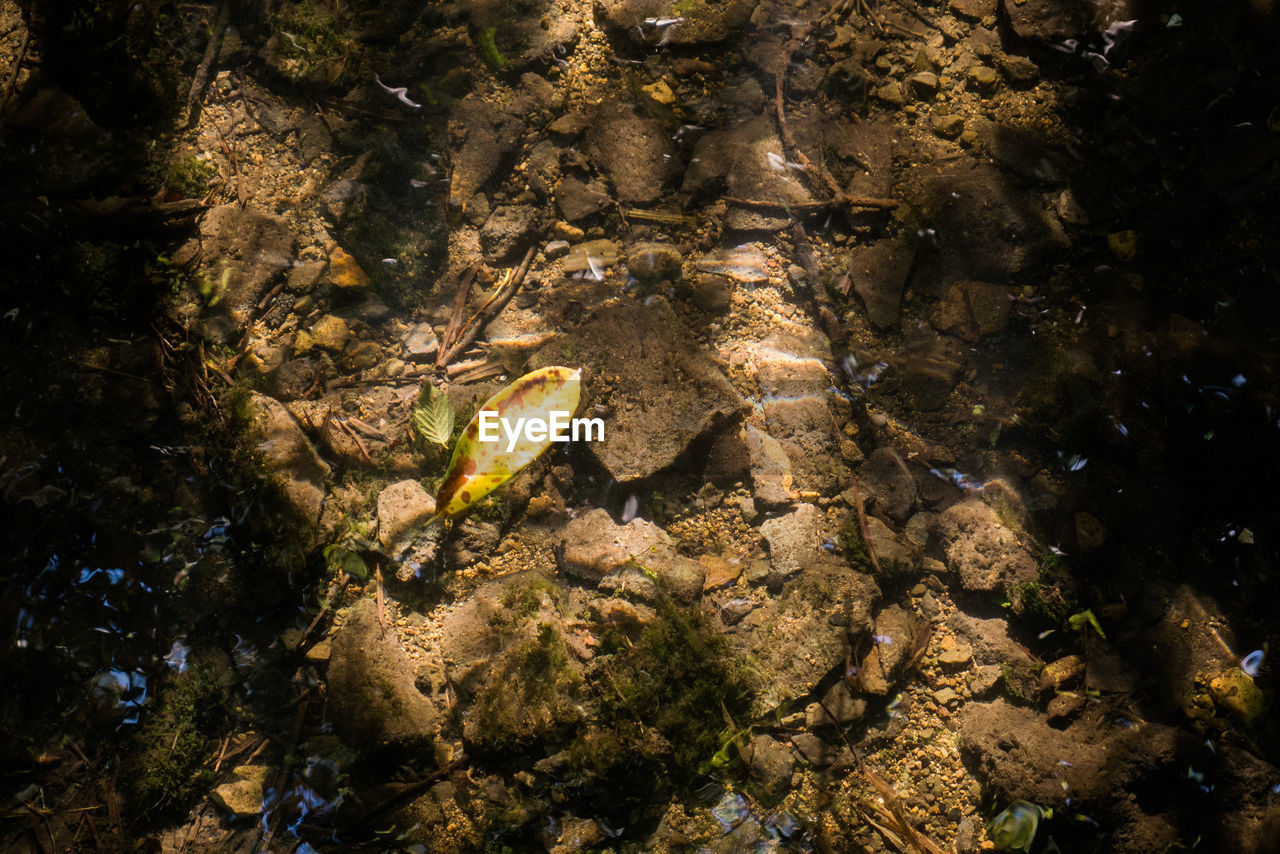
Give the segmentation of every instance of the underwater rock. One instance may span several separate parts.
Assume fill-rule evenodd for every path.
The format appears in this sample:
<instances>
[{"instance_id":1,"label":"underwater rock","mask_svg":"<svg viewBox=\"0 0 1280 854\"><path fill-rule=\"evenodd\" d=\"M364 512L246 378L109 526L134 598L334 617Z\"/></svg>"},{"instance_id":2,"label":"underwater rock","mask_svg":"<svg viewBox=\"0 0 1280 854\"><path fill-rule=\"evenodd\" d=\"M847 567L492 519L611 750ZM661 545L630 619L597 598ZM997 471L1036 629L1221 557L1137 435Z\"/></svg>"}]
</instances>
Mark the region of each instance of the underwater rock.
<instances>
[{"instance_id":1,"label":"underwater rock","mask_svg":"<svg viewBox=\"0 0 1280 854\"><path fill-rule=\"evenodd\" d=\"M349 179L341 179L332 183L320 193L319 200L324 214L335 227L341 228L349 221L360 217L367 203L368 190L365 184Z\"/></svg>"},{"instance_id":2,"label":"underwater rock","mask_svg":"<svg viewBox=\"0 0 1280 854\"><path fill-rule=\"evenodd\" d=\"M652 242L644 242L632 246L628 251L627 267L630 275L643 282L652 282L668 279L674 280L680 276L683 259L679 249L671 244Z\"/></svg>"},{"instance_id":3,"label":"underwater rock","mask_svg":"<svg viewBox=\"0 0 1280 854\"><path fill-rule=\"evenodd\" d=\"M914 257L914 249L904 236L877 241L869 246L859 246L850 251L848 269L852 288L862 301L869 320L877 329L888 329L897 325L900 318L902 297Z\"/></svg>"},{"instance_id":4,"label":"underwater rock","mask_svg":"<svg viewBox=\"0 0 1280 854\"><path fill-rule=\"evenodd\" d=\"M1015 585L1036 581L1039 575L1037 562L1022 545L1017 534L1005 526L994 509L979 499L969 498L950 507L939 516L938 530L949 568L958 578L962 587L970 592L1005 592Z\"/></svg>"},{"instance_id":5,"label":"underwater rock","mask_svg":"<svg viewBox=\"0 0 1280 854\"><path fill-rule=\"evenodd\" d=\"M917 489L915 480L905 463L893 448L885 446L873 451L858 471L864 494L869 496L874 500L876 508L882 511L898 525L903 524L915 509L917 502Z\"/></svg>"},{"instance_id":6,"label":"underwater rock","mask_svg":"<svg viewBox=\"0 0 1280 854\"><path fill-rule=\"evenodd\" d=\"M1265 714L1267 705L1265 697L1252 678L1237 667L1231 667L1224 671L1210 682L1209 689L1216 706L1232 719L1245 726L1252 727L1259 723Z\"/></svg>"},{"instance_id":7,"label":"underwater rock","mask_svg":"<svg viewBox=\"0 0 1280 854\"><path fill-rule=\"evenodd\" d=\"M377 500L378 540L383 549L392 554L396 551L395 547L404 534L429 519L435 512L436 504L433 498L418 481L409 479L391 484L381 491Z\"/></svg>"},{"instance_id":8,"label":"underwater rock","mask_svg":"<svg viewBox=\"0 0 1280 854\"><path fill-rule=\"evenodd\" d=\"M562 566L566 574L597 584L604 576L625 566L632 560L648 565L656 549L666 553L673 543L663 530L647 520L637 518L624 525L616 525L606 510L595 509L570 521L563 531L563 551Z\"/></svg>"},{"instance_id":9,"label":"underwater rock","mask_svg":"<svg viewBox=\"0 0 1280 854\"><path fill-rule=\"evenodd\" d=\"M258 393L253 393L249 400L251 428L249 432L262 456L264 472L279 485L284 497L304 523L301 533L304 538L314 538L325 493L324 487L330 468L318 455L295 418L281 402Z\"/></svg>"},{"instance_id":10,"label":"underwater rock","mask_svg":"<svg viewBox=\"0 0 1280 854\"><path fill-rule=\"evenodd\" d=\"M337 731L358 746L369 748L388 743L435 737L438 709L415 685L415 664L401 645L394 631L385 631L379 621L377 606L372 598L363 598L342 613L342 622L332 633L332 649L328 672L328 707Z\"/></svg>"},{"instance_id":11,"label":"underwater rock","mask_svg":"<svg viewBox=\"0 0 1280 854\"><path fill-rule=\"evenodd\" d=\"M587 447L613 478L622 483L652 475L676 462L694 441L745 408L745 403L714 361L696 343L696 338L678 318L664 298L652 295L642 302L624 301L605 305L593 312L581 326L534 354L529 368L560 364L594 364L600 371L586 380L590 388L609 376L611 412L604 416L604 439L588 443Z\"/></svg>"},{"instance_id":12,"label":"underwater rock","mask_svg":"<svg viewBox=\"0 0 1280 854\"><path fill-rule=\"evenodd\" d=\"M346 321L334 315L324 315L315 321L309 331L313 344L322 349L334 353L341 352L352 334Z\"/></svg>"},{"instance_id":13,"label":"underwater rock","mask_svg":"<svg viewBox=\"0 0 1280 854\"><path fill-rule=\"evenodd\" d=\"M940 282L954 281L958 271L961 278L1000 279L1018 275L1047 259L1054 250L1066 247L1068 242L1057 219L1046 210L1039 197L1018 186L1018 182L990 166L981 165L974 167L955 167L948 173L926 179L922 184L923 194L918 201L923 217L935 231L939 253L931 259L930 268L941 264L945 269Z\"/></svg>"},{"instance_id":14,"label":"underwater rock","mask_svg":"<svg viewBox=\"0 0 1280 854\"><path fill-rule=\"evenodd\" d=\"M749 456L749 466L754 500L764 509L786 505L798 498L798 493L793 487L793 478L790 461L781 445L777 440L753 426L746 425L743 432L743 437Z\"/></svg>"},{"instance_id":15,"label":"underwater rock","mask_svg":"<svg viewBox=\"0 0 1280 854\"><path fill-rule=\"evenodd\" d=\"M536 209L530 205L500 206L494 209L480 230L480 241L488 260L499 263L512 260L530 246L538 234L538 217Z\"/></svg>"},{"instance_id":16,"label":"underwater rock","mask_svg":"<svg viewBox=\"0 0 1280 854\"><path fill-rule=\"evenodd\" d=\"M865 699L853 696L845 680L841 680L831 687L821 701L810 704L805 710L807 728L812 729L823 727L838 726L842 727L860 720L865 716L868 704Z\"/></svg>"},{"instance_id":17,"label":"underwater rock","mask_svg":"<svg viewBox=\"0 0 1280 854\"><path fill-rule=\"evenodd\" d=\"M814 564L784 586L778 598L766 599L742 620L728 637L733 648L753 661L758 681L755 711L762 714L812 693L826 676L837 668L843 668L849 635L861 635L871 628L870 614L881 594L871 577L856 572L841 561L822 553Z\"/></svg>"},{"instance_id":18,"label":"underwater rock","mask_svg":"<svg viewBox=\"0 0 1280 854\"><path fill-rule=\"evenodd\" d=\"M862 660L858 677L862 688L868 693L881 696L887 695L898 678L899 672L914 650L917 628L916 619L897 604L886 606L876 617L871 650Z\"/></svg>"},{"instance_id":19,"label":"underwater rock","mask_svg":"<svg viewBox=\"0 0 1280 854\"><path fill-rule=\"evenodd\" d=\"M404 346L404 358L411 362L425 362L433 360L439 350L439 341L430 323L422 322L407 329L401 340Z\"/></svg>"},{"instance_id":20,"label":"underwater rock","mask_svg":"<svg viewBox=\"0 0 1280 854\"><path fill-rule=\"evenodd\" d=\"M222 297L220 302L237 322L246 320L271 283L291 268L295 257L296 237L283 219L251 205L244 208L233 202L210 209L200 221L200 236L175 252L174 261L178 265L202 256L207 262L207 275L220 289Z\"/></svg>"},{"instance_id":21,"label":"underwater rock","mask_svg":"<svg viewBox=\"0 0 1280 854\"><path fill-rule=\"evenodd\" d=\"M1001 7L1010 27L1010 31L1019 39L1033 41L1048 46L1060 44L1069 39L1077 39L1083 34L1085 22L1082 17L1083 6L1071 3L1063 3L1058 0L1001 0Z\"/></svg>"},{"instance_id":22,"label":"underwater rock","mask_svg":"<svg viewBox=\"0 0 1280 854\"><path fill-rule=\"evenodd\" d=\"M565 275L580 274L590 274L597 277L602 276L606 270L618 264L622 257L620 249L612 240L598 239L580 243L572 247L562 263L562 270Z\"/></svg>"},{"instance_id":23,"label":"underwater rock","mask_svg":"<svg viewBox=\"0 0 1280 854\"><path fill-rule=\"evenodd\" d=\"M790 750L771 736L762 734L754 737L748 745L745 751L750 775L760 786L761 801L766 805L771 805L782 799L790 788L795 761Z\"/></svg>"},{"instance_id":24,"label":"underwater rock","mask_svg":"<svg viewBox=\"0 0 1280 854\"><path fill-rule=\"evenodd\" d=\"M571 223L580 221L609 207L612 201L604 185L596 180L584 182L575 177L569 176L564 178L555 189L555 197L557 205L565 221Z\"/></svg>"},{"instance_id":25,"label":"underwater rock","mask_svg":"<svg viewBox=\"0 0 1280 854\"><path fill-rule=\"evenodd\" d=\"M458 102L449 122L449 131L454 147L449 198L450 207L459 211L501 169L505 167L520 143L524 121L497 104L487 101L474 92Z\"/></svg>"},{"instance_id":26,"label":"underwater rock","mask_svg":"<svg viewBox=\"0 0 1280 854\"><path fill-rule=\"evenodd\" d=\"M784 579L796 574L815 561L822 555L823 525L824 517L815 505L805 503L799 505L788 514L765 521L760 527L760 532L767 543L774 574Z\"/></svg>"},{"instance_id":27,"label":"underwater rock","mask_svg":"<svg viewBox=\"0 0 1280 854\"><path fill-rule=\"evenodd\" d=\"M1185 775L1185 754L1195 739L1171 727L1153 723L1112 722L1100 724L1083 718L1061 731L1050 726L1039 712L1000 700L990 703L970 703L959 713L959 748L966 763L984 783L985 794L998 803L1025 800L1057 810L1069 796L1072 808L1114 827L1129 840L1113 850L1138 851L1162 850L1171 841L1177 830L1156 818L1162 810L1172 808L1177 787L1172 782ZM1171 781L1159 790L1167 794L1133 801L1115 795L1140 782L1161 779ZM1168 839L1151 839L1153 832L1170 834Z\"/></svg>"},{"instance_id":28,"label":"underwater rock","mask_svg":"<svg viewBox=\"0 0 1280 854\"><path fill-rule=\"evenodd\" d=\"M232 781L216 786L211 793L211 798L234 818L241 819L252 818L260 814L264 808L266 783L272 769L265 765L243 765L232 769Z\"/></svg>"},{"instance_id":29,"label":"underwater rock","mask_svg":"<svg viewBox=\"0 0 1280 854\"><path fill-rule=\"evenodd\" d=\"M743 26L748 22L755 4L746 0L730 0L724 3L710 3L703 0L680 4L681 14L672 14L672 4L666 0L597 0L595 7L597 18L606 28L620 35L625 34L634 41L647 44L676 45L712 44L725 40L734 30Z\"/></svg>"},{"instance_id":30,"label":"underwater rock","mask_svg":"<svg viewBox=\"0 0 1280 854\"><path fill-rule=\"evenodd\" d=\"M963 281L950 287L939 305L933 322L940 331L955 335L965 341L973 343L988 335L1002 331L1006 328L1011 311L1013 292L1009 287L974 281Z\"/></svg>"},{"instance_id":31,"label":"underwater rock","mask_svg":"<svg viewBox=\"0 0 1280 854\"><path fill-rule=\"evenodd\" d=\"M584 150L607 175L614 188L616 199L620 204L648 204L658 200L666 184L677 175L678 154L666 128L656 120L639 115L631 105L616 101L609 101L599 109L587 130Z\"/></svg>"}]
</instances>

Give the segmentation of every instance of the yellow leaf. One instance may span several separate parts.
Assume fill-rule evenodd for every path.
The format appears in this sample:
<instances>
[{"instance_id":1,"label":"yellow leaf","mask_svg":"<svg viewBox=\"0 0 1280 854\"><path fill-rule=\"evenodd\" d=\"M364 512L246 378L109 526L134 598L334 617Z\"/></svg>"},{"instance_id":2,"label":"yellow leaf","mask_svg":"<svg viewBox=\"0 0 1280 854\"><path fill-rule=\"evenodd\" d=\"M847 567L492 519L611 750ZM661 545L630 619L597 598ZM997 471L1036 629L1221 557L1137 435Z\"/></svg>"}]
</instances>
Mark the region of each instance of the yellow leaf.
<instances>
[{"instance_id":1,"label":"yellow leaf","mask_svg":"<svg viewBox=\"0 0 1280 854\"><path fill-rule=\"evenodd\" d=\"M442 485L436 499L438 518L453 518L481 500L532 462L552 445L550 430L542 441L532 441L519 426L532 418L550 424L553 412L566 412L570 418L576 413L580 400L580 370L555 366L540 369L523 376L492 397L477 411L458 440ZM503 425L489 432L496 435L497 441L480 441L481 418L486 413L494 413Z\"/></svg>"}]
</instances>

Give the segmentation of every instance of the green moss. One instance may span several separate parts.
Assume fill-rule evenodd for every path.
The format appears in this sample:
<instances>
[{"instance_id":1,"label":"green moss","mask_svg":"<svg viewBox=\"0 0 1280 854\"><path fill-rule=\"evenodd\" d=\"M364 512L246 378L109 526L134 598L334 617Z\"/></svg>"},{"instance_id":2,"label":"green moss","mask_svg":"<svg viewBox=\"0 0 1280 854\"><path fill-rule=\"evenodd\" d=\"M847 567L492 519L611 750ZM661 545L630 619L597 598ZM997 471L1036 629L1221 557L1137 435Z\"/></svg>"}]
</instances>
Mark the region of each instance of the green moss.
<instances>
[{"instance_id":1,"label":"green moss","mask_svg":"<svg viewBox=\"0 0 1280 854\"><path fill-rule=\"evenodd\" d=\"M635 742L649 729L656 730L670 745L669 771L675 779L692 780L695 775L708 771L722 747L726 712L736 720L746 719L750 698L745 668L736 661L725 640L711 629L700 612L680 608L666 598L659 604L660 619L642 629L639 640L626 649L618 636L605 636L602 646L613 650L595 676L594 687L600 699L603 719L622 742ZM627 754L610 751L614 763Z\"/></svg>"},{"instance_id":2,"label":"green moss","mask_svg":"<svg viewBox=\"0 0 1280 854\"><path fill-rule=\"evenodd\" d=\"M511 614L512 618L518 621L530 617L540 609L544 595L556 600L560 590L554 583L539 573L533 573L524 584L512 584L507 590L503 599L503 605Z\"/></svg>"},{"instance_id":3,"label":"green moss","mask_svg":"<svg viewBox=\"0 0 1280 854\"><path fill-rule=\"evenodd\" d=\"M220 723L227 690L227 669L210 656L163 683L157 692L158 704L143 718L140 730L130 739L124 762L125 773L120 776L125 783L131 809L136 812L179 813L197 797L207 791L213 780L212 772L204 766L214 750L213 732Z\"/></svg>"},{"instance_id":4,"label":"green moss","mask_svg":"<svg viewBox=\"0 0 1280 854\"><path fill-rule=\"evenodd\" d=\"M473 711L479 735L478 743L491 750L506 752L528 749L539 739L581 719L575 701L582 679L569 665L568 652L563 639L553 626L539 625L537 636L523 644L502 660L496 678L490 679L478 697Z\"/></svg>"},{"instance_id":5,"label":"green moss","mask_svg":"<svg viewBox=\"0 0 1280 854\"><path fill-rule=\"evenodd\" d=\"M498 50L495 39L497 26L491 26L477 33L475 37L475 43L478 51L486 66L491 70L496 72L504 70L507 66L507 60Z\"/></svg>"},{"instance_id":6,"label":"green moss","mask_svg":"<svg viewBox=\"0 0 1280 854\"><path fill-rule=\"evenodd\" d=\"M210 181L217 172L216 167L195 157L188 157L172 160L165 173L163 189L182 198L202 198L208 191Z\"/></svg>"}]
</instances>

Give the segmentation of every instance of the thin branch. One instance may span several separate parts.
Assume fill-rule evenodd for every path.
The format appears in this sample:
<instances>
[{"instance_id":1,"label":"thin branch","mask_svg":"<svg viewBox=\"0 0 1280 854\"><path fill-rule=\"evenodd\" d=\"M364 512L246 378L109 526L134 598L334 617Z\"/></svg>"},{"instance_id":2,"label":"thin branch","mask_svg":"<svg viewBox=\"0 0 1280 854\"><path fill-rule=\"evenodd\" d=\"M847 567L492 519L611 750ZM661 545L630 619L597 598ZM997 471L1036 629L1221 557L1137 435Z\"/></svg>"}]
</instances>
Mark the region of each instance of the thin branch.
<instances>
[{"instance_id":1,"label":"thin branch","mask_svg":"<svg viewBox=\"0 0 1280 854\"><path fill-rule=\"evenodd\" d=\"M229 21L230 0L223 0L221 7L203 57L191 84L185 107L186 118L181 127L190 127L199 115L198 105L203 91L207 83L211 68L220 47Z\"/></svg>"},{"instance_id":2,"label":"thin branch","mask_svg":"<svg viewBox=\"0 0 1280 854\"><path fill-rule=\"evenodd\" d=\"M468 322L458 340L447 351L441 346L441 356L437 362L437 367L448 365L451 361L470 347L487 324L501 312L518 291L532 262L535 252L534 248L530 247L519 267L510 275L505 283Z\"/></svg>"}]
</instances>

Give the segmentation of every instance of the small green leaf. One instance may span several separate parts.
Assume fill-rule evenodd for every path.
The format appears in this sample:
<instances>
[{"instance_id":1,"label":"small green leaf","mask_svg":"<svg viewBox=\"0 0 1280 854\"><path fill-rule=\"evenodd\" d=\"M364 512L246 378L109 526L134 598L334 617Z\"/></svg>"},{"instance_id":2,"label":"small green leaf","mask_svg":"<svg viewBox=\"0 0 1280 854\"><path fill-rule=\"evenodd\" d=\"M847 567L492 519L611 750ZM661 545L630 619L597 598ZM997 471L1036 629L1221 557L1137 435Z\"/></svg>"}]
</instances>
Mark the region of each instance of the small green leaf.
<instances>
[{"instance_id":1,"label":"small green leaf","mask_svg":"<svg viewBox=\"0 0 1280 854\"><path fill-rule=\"evenodd\" d=\"M1083 632L1087 626L1091 626L1101 638L1106 639L1105 633L1102 629L1096 617L1091 610L1086 610L1070 616L1068 619L1069 626L1074 630Z\"/></svg>"},{"instance_id":2,"label":"small green leaf","mask_svg":"<svg viewBox=\"0 0 1280 854\"><path fill-rule=\"evenodd\" d=\"M417 433L426 441L448 447L455 421L455 414L452 403L447 394L427 386L427 400L420 399L413 409L413 424Z\"/></svg>"}]
</instances>

